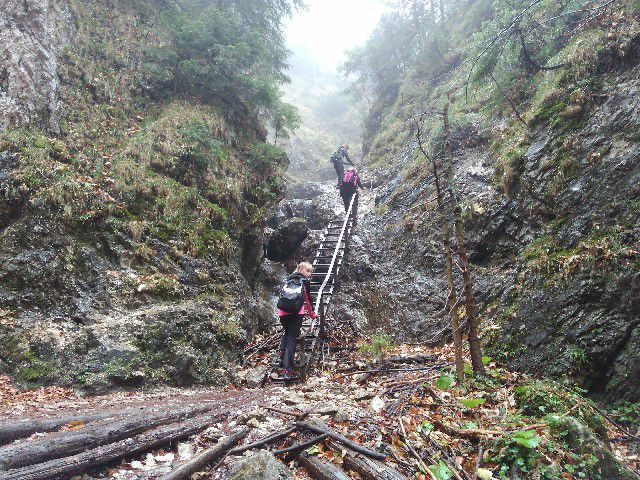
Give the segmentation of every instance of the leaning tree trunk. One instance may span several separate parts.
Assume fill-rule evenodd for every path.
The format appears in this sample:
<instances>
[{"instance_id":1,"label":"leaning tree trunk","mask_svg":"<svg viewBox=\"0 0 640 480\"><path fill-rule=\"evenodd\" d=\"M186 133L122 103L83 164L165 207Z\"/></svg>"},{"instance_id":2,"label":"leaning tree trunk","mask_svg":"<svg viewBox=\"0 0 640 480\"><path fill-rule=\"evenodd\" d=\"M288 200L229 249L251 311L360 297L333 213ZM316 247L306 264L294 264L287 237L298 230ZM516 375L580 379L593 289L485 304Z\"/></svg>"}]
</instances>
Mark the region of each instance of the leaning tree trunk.
<instances>
[{"instance_id":1,"label":"leaning tree trunk","mask_svg":"<svg viewBox=\"0 0 640 480\"><path fill-rule=\"evenodd\" d=\"M465 306L469 329L468 338L472 366L475 373L484 374L485 370L482 360L481 348L479 338L479 319L477 315L475 299L473 293L473 287L469 269L469 265L467 253L463 238L461 220L456 214L455 225L455 229L456 241L462 272L464 288Z\"/></svg>"},{"instance_id":2,"label":"leaning tree trunk","mask_svg":"<svg viewBox=\"0 0 640 480\"><path fill-rule=\"evenodd\" d=\"M443 224L442 228L443 244L444 251L448 293L446 305L450 310L450 316L453 335L456 372L456 377L459 384L463 383L464 379L464 370L463 351L462 330L460 325L458 304L453 273L453 261L451 247L451 237L449 220L444 203L444 197L437 170L436 165L434 160L433 168L437 193L438 208L441 215ZM449 162L445 169L445 182L448 182L449 178L450 165L452 161L449 137L448 104L444 110L444 127L447 157L444 162Z\"/></svg>"},{"instance_id":3,"label":"leaning tree trunk","mask_svg":"<svg viewBox=\"0 0 640 480\"><path fill-rule=\"evenodd\" d=\"M463 278L463 288L465 299L465 310L468 321L469 329L469 343L471 359L474 372L484 374L484 366L482 363L482 356L479 343L478 326L478 321L476 313L476 308L471 279L469 271L468 257L464 243L462 231L462 221L460 217L460 202L458 197L450 186L447 187L453 207L454 217L454 224L456 244ZM450 181L451 177L450 170L452 165L453 159L450 137L450 127L448 115L448 103L444 110L444 127L447 155L449 162L446 170L447 174L447 180ZM459 336L462 337L462 331Z\"/></svg>"}]
</instances>

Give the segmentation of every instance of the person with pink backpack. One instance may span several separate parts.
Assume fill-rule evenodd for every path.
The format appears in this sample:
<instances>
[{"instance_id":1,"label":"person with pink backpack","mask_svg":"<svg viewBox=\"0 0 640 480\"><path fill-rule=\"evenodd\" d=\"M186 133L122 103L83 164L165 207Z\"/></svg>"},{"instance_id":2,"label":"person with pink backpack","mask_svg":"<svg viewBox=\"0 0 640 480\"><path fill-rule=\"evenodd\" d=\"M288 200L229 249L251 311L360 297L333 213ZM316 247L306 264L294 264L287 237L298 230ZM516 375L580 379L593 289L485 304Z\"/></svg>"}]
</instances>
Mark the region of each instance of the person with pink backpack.
<instances>
[{"instance_id":1,"label":"person with pink backpack","mask_svg":"<svg viewBox=\"0 0 640 480\"><path fill-rule=\"evenodd\" d=\"M354 203L353 212L357 211L358 196L357 195L357 188L360 188L364 193L365 189L354 166L350 166L345 171L339 185L340 195L342 197L345 209L345 212L348 211L349 205L354 194L357 196Z\"/></svg>"}]
</instances>

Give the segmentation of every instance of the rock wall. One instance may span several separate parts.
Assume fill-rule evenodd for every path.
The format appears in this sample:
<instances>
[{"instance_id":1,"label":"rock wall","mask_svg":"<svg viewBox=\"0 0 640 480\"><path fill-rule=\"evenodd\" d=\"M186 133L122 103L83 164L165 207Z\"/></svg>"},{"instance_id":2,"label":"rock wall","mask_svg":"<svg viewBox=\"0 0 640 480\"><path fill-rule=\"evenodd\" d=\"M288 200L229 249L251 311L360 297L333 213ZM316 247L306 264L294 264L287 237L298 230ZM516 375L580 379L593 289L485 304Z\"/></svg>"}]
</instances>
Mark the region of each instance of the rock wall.
<instances>
[{"instance_id":1,"label":"rock wall","mask_svg":"<svg viewBox=\"0 0 640 480\"><path fill-rule=\"evenodd\" d=\"M566 128L552 128L545 122L530 126L523 154L517 163L507 192L496 175L498 159L490 140L499 137L504 125L499 119L487 128L472 123L459 127L453 135L454 160L453 177L465 205L465 240L469 249L476 295L481 305L485 348L494 356L522 370L561 377L567 376L597 394L637 401L640 397L640 363L638 359L640 331L640 208L640 149L639 58L635 55L620 57L614 52L633 51L636 39L620 50L602 50L601 63L593 77L600 83L590 102L580 107L577 119L569 117ZM450 334L445 306L446 288L439 230L435 224L433 179L427 174L420 176L414 155L415 139L406 134L402 154L382 167L377 150L371 155L369 176L376 185L375 207L363 218L355 238L341 295L335 299L333 312L368 331L385 330L404 340L435 342L445 340Z\"/></svg>"},{"instance_id":2,"label":"rock wall","mask_svg":"<svg viewBox=\"0 0 640 480\"><path fill-rule=\"evenodd\" d=\"M166 34L158 20L166 13L161 2L105 2L98 0L62 1L10 0L1 4L0 57L0 371L29 386L49 384L73 385L89 393L144 384L223 384L233 379L233 366L241 359L242 347L257 330L273 322L270 293L273 280L261 263L265 222L284 195L284 174L289 162L283 151L265 142L266 131L244 105L214 107L191 98L155 98L149 91L144 52Z\"/></svg>"},{"instance_id":3,"label":"rock wall","mask_svg":"<svg viewBox=\"0 0 640 480\"><path fill-rule=\"evenodd\" d=\"M24 126L39 125L57 131L62 107L59 96L58 57L63 48L69 43L73 28L73 24L66 0L5 0L0 6L0 131L11 126Z\"/></svg>"}]
</instances>

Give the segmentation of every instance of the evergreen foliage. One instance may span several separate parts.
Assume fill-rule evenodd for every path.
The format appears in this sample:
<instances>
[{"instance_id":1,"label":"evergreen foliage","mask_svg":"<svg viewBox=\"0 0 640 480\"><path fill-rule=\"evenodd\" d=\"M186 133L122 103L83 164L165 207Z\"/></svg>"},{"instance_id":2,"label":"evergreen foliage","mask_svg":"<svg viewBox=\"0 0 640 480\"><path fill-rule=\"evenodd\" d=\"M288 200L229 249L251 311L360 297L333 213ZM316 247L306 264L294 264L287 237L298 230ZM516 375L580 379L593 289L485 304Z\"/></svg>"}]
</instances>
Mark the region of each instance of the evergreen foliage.
<instances>
[{"instance_id":1,"label":"evergreen foliage","mask_svg":"<svg viewBox=\"0 0 640 480\"><path fill-rule=\"evenodd\" d=\"M197 98L204 103L225 105L239 111L246 110L289 118L293 107L282 102L278 86L288 80L285 74L287 51L285 47L281 24L283 17L302 5L299 0L264 0L249 2L234 0L215 2L208 0L179 1L177 10L165 8L157 20L161 38L148 46L145 53L147 78L152 94L160 98L171 95L189 98Z\"/></svg>"}]
</instances>

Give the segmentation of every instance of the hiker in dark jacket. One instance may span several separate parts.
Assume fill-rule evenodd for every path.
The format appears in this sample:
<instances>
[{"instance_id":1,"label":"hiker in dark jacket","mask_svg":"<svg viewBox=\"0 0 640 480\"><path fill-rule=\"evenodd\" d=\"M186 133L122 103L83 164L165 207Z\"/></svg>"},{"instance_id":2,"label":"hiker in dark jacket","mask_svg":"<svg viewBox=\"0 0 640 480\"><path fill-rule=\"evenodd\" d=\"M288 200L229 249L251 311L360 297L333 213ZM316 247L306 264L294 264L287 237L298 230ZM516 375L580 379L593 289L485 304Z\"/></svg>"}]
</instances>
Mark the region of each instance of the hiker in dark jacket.
<instances>
[{"instance_id":1,"label":"hiker in dark jacket","mask_svg":"<svg viewBox=\"0 0 640 480\"><path fill-rule=\"evenodd\" d=\"M340 186L340 184L344 174L344 161L346 160L350 165L354 165L348 154L349 145L345 144L340 146L336 152L331 156L331 162L333 163L338 179L338 189Z\"/></svg>"},{"instance_id":2,"label":"hiker in dark jacket","mask_svg":"<svg viewBox=\"0 0 640 480\"><path fill-rule=\"evenodd\" d=\"M282 376L289 379L293 374L296 342L299 335L305 314L309 314L311 318L315 318L310 291L310 280L313 270L313 266L306 262L301 262L294 273L288 276L284 283L278 303L278 315L284 331L279 350L280 362L283 369ZM298 285L302 287L299 293L295 291ZM294 305L296 311L292 312L290 307ZM282 299L286 295L287 299Z\"/></svg>"},{"instance_id":3,"label":"hiker in dark jacket","mask_svg":"<svg viewBox=\"0 0 640 480\"><path fill-rule=\"evenodd\" d=\"M357 192L357 188L360 188L364 193L365 189L358 175L355 167L351 166L346 169L339 185L340 191L340 195L343 200L345 211L348 211L349 205L354 194L356 195L353 208L354 214L357 210L358 197Z\"/></svg>"}]
</instances>

